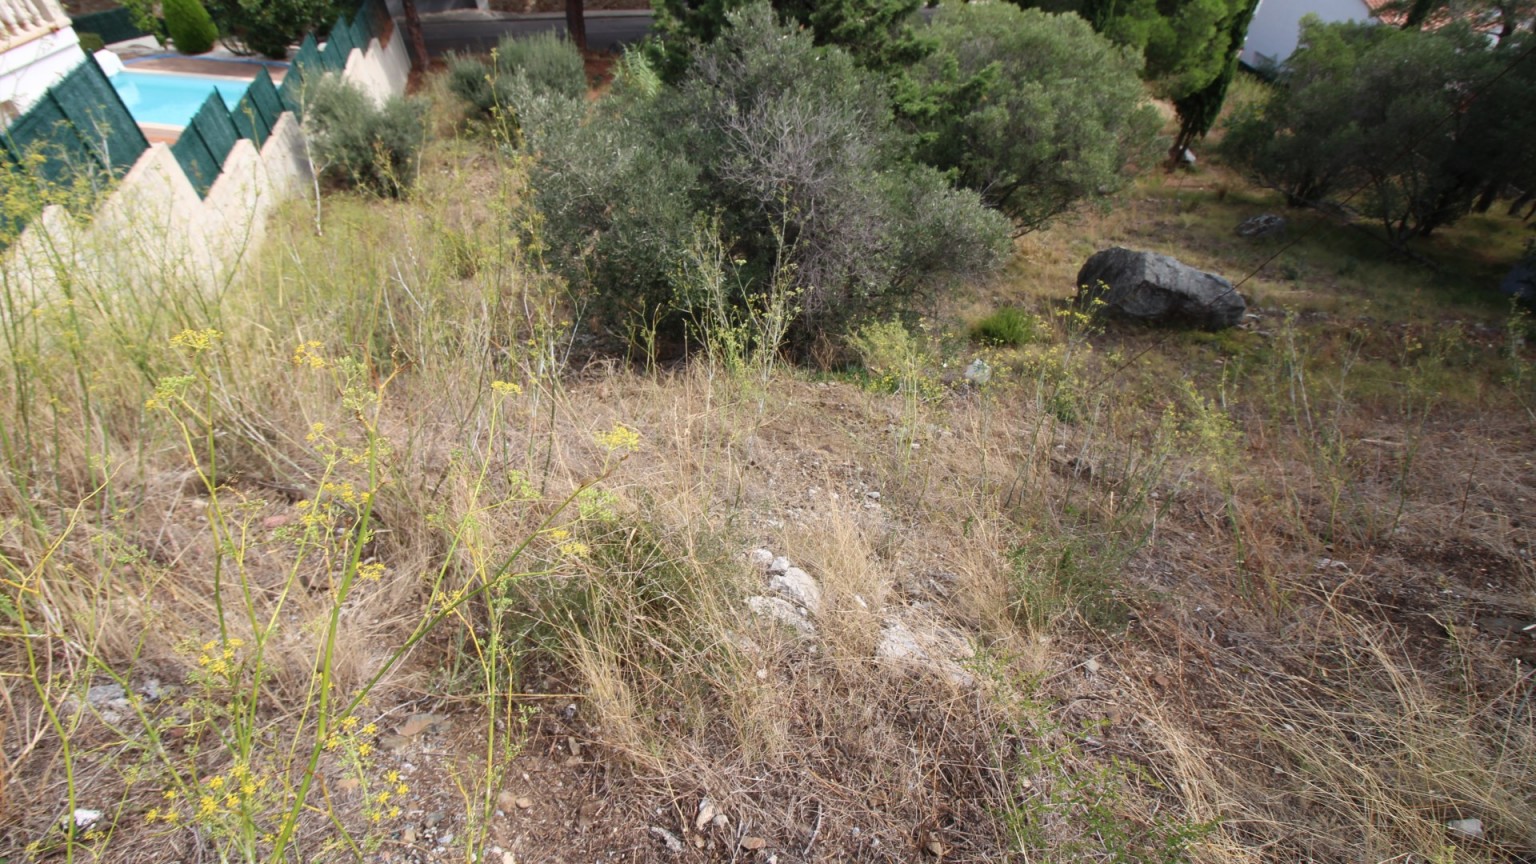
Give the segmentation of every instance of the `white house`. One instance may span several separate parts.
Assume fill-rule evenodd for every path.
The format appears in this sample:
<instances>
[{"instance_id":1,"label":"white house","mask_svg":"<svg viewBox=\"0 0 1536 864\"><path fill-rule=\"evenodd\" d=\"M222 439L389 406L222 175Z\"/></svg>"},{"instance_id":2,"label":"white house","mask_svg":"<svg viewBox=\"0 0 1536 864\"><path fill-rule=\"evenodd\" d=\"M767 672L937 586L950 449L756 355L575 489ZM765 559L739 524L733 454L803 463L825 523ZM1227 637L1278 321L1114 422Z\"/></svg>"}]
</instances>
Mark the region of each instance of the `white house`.
<instances>
[{"instance_id":1,"label":"white house","mask_svg":"<svg viewBox=\"0 0 1536 864\"><path fill-rule=\"evenodd\" d=\"M1372 7L1364 0L1262 0L1250 25L1240 61L1249 67L1262 68L1284 62L1297 47L1300 20L1308 14L1316 14L1323 22L1354 21L1372 21Z\"/></svg>"},{"instance_id":2,"label":"white house","mask_svg":"<svg viewBox=\"0 0 1536 864\"><path fill-rule=\"evenodd\" d=\"M0 126L25 113L55 83L85 60L86 54L81 48L68 15L56 0L0 0Z\"/></svg>"}]
</instances>

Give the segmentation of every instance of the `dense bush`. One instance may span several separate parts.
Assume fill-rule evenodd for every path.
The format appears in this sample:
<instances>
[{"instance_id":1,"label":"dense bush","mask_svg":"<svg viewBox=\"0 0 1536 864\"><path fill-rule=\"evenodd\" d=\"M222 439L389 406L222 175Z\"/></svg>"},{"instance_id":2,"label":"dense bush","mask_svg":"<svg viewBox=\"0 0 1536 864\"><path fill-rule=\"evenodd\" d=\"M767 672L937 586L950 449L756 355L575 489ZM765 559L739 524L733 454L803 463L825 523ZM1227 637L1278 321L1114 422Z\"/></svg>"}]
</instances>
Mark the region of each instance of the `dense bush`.
<instances>
[{"instance_id":1,"label":"dense bush","mask_svg":"<svg viewBox=\"0 0 1536 864\"><path fill-rule=\"evenodd\" d=\"M1467 213L1481 193L1491 198L1505 182L1531 178L1530 142L1536 130L1529 107L1536 94L1536 72L1519 67L1523 49L1519 39L1491 49L1483 36L1455 26L1425 32L1350 24L1325 24L1313 18L1304 21L1300 46L1285 65L1268 100L1233 116L1222 149L1265 183L1284 192L1292 204L1317 204L1348 195L1352 204L1378 219L1391 239L1398 242L1424 236Z\"/></svg>"},{"instance_id":2,"label":"dense bush","mask_svg":"<svg viewBox=\"0 0 1536 864\"><path fill-rule=\"evenodd\" d=\"M211 50L218 37L218 30L208 12L198 0L164 0L163 7L167 30L176 50L185 54L201 54Z\"/></svg>"},{"instance_id":3,"label":"dense bush","mask_svg":"<svg viewBox=\"0 0 1536 864\"><path fill-rule=\"evenodd\" d=\"M947 6L936 15L931 29L940 47L917 71L918 80L936 83L957 76L984 81L970 93L966 103L937 113L927 125L922 157L942 169L954 171L958 181L1012 218L1019 232L1033 231L1081 201L1102 201L1127 181L1129 166L1152 155L1159 118L1146 101L1137 75L1138 61L1133 53L1108 43L1076 15L1054 15L1004 4Z\"/></svg>"},{"instance_id":4,"label":"dense bush","mask_svg":"<svg viewBox=\"0 0 1536 864\"><path fill-rule=\"evenodd\" d=\"M601 317L622 328L651 321L670 308L674 281L691 235L696 202L701 196L696 167L680 153L667 147L652 124L633 121L626 113L645 113L647 105L610 100L590 115L584 101L527 93L518 102L528 149L536 156L529 174L545 221L543 239L552 252L548 260L575 285L591 287L591 301Z\"/></svg>"},{"instance_id":5,"label":"dense bush","mask_svg":"<svg viewBox=\"0 0 1536 864\"><path fill-rule=\"evenodd\" d=\"M591 112L536 114L550 99L519 102L530 146L539 157L533 171L554 260L571 259L571 274L609 304L651 322L663 317L675 324L690 315L692 300L678 282L679 267L699 218L714 218L729 250L730 280L741 302L789 276L803 316L793 336L806 337L903 304L942 278L988 270L1000 262L1007 249L1007 221L984 207L975 193L953 189L936 170L905 161L909 147L890 117L889 101L880 81L840 49L815 46L809 32L778 22L765 2L732 14L731 27L710 45L695 46L692 66L675 87L645 87L648 76L637 58L611 96Z\"/></svg>"},{"instance_id":6,"label":"dense bush","mask_svg":"<svg viewBox=\"0 0 1536 864\"><path fill-rule=\"evenodd\" d=\"M534 93L551 92L571 98L583 98L587 92L587 81L584 62L580 53L570 41L547 31L530 36L522 37L507 36L500 41L494 54L496 68L499 73L525 76Z\"/></svg>"},{"instance_id":7,"label":"dense bush","mask_svg":"<svg viewBox=\"0 0 1536 864\"><path fill-rule=\"evenodd\" d=\"M448 81L450 90L467 103L477 117L488 118L498 112L505 115L514 114L514 91L533 96L552 94L566 98L583 98L588 91L583 58L571 43L552 34L542 33L531 37L507 37L501 40L489 63L473 57L450 55L448 59Z\"/></svg>"},{"instance_id":8,"label":"dense bush","mask_svg":"<svg viewBox=\"0 0 1536 864\"><path fill-rule=\"evenodd\" d=\"M357 4L348 0L209 0L209 8L227 45L238 51L257 53L276 59L285 59L290 47L309 33L323 34L343 13L351 11Z\"/></svg>"},{"instance_id":9,"label":"dense bush","mask_svg":"<svg viewBox=\"0 0 1536 864\"><path fill-rule=\"evenodd\" d=\"M424 105L395 95L378 107L363 90L335 75L323 75L305 85L303 121L313 159L322 177L333 184L389 196L400 196L415 180L417 157L425 135Z\"/></svg>"}]
</instances>

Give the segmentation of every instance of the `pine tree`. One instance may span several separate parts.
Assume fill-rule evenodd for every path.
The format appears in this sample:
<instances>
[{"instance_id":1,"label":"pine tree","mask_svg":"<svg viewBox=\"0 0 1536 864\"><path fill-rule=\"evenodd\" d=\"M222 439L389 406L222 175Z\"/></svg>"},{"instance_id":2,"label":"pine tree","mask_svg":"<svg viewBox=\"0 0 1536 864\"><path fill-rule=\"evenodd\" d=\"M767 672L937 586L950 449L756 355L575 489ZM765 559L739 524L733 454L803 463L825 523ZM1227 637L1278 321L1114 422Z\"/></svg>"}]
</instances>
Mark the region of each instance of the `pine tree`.
<instances>
[{"instance_id":1,"label":"pine tree","mask_svg":"<svg viewBox=\"0 0 1536 864\"><path fill-rule=\"evenodd\" d=\"M1236 73L1238 64L1238 52L1245 40L1247 31L1259 4L1259 0L1243 0L1244 5L1231 20L1228 32L1228 58L1220 74L1205 86L1174 102L1180 122L1180 129L1170 153L1170 158L1177 161L1196 139L1205 136L1214 124L1220 113L1228 87Z\"/></svg>"}]
</instances>

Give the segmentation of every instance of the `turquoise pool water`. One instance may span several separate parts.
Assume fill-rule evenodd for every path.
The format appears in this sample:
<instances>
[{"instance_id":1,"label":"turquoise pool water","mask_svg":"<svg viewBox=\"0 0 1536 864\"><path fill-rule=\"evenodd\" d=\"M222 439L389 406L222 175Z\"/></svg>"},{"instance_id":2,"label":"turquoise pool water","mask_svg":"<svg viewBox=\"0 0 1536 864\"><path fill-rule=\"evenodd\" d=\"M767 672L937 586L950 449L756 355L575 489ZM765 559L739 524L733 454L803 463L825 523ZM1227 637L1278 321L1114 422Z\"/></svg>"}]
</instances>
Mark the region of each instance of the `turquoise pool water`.
<instances>
[{"instance_id":1,"label":"turquoise pool water","mask_svg":"<svg viewBox=\"0 0 1536 864\"><path fill-rule=\"evenodd\" d=\"M185 127L210 94L217 90L228 108L234 108L250 83L234 79L151 72L136 72L129 69L110 78L136 122Z\"/></svg>"}]
</instances>

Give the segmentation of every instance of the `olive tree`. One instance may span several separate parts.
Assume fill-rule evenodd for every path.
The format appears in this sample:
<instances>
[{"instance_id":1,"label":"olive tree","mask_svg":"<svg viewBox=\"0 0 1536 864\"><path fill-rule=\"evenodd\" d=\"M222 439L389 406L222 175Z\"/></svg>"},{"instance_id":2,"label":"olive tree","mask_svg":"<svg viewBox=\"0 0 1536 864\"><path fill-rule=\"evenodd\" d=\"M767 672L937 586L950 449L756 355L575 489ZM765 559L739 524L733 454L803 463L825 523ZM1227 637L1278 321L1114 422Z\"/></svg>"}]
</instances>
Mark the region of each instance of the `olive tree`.
<instances>
[{"instance_id":1,"label":"olive tree","mask_svg":"<svg viewBox=\"0 0 1536 864\"><path fill-rule=\"evenodd\" d=\"M939 47L915 72L921 81L985 79L961 109L937 113L919 150L924 160L948 172L1014 221L1017 234L1037 229L1081 202L1101 202L1123 185L1134 167L1154 154L1159 120L1138 79L1139 60L1133 51L1111 44L1078 15L1049 13L1002 4L948 5L935 16L931 31Z\"/></svg>"},{"instance_id":2,"label":"olive tree","mask_svg":"<svg viewBox=\"0 0 1536 864\"><path fill-rule=\"evenodd\" d=\"M1285 65L1269 100L1232 120L1224 150L1264 182L1284 192L1292 204L1317 204L1342 195L1380 221L1389 239L1399 243L1425 235L1465 214L1495 171L1517 171L1527 147L1522 134L1504 135L1499 131L1527 116L1517 77L1496 88L1499 57L1480 36L1464 28L1448 27L1429 32L1344 23L1327 25L1312 17L1303 22L1300 46ZM1512 103L1502 108L1495 104L1502 96Z\"/></svg>"}]
</instances>

